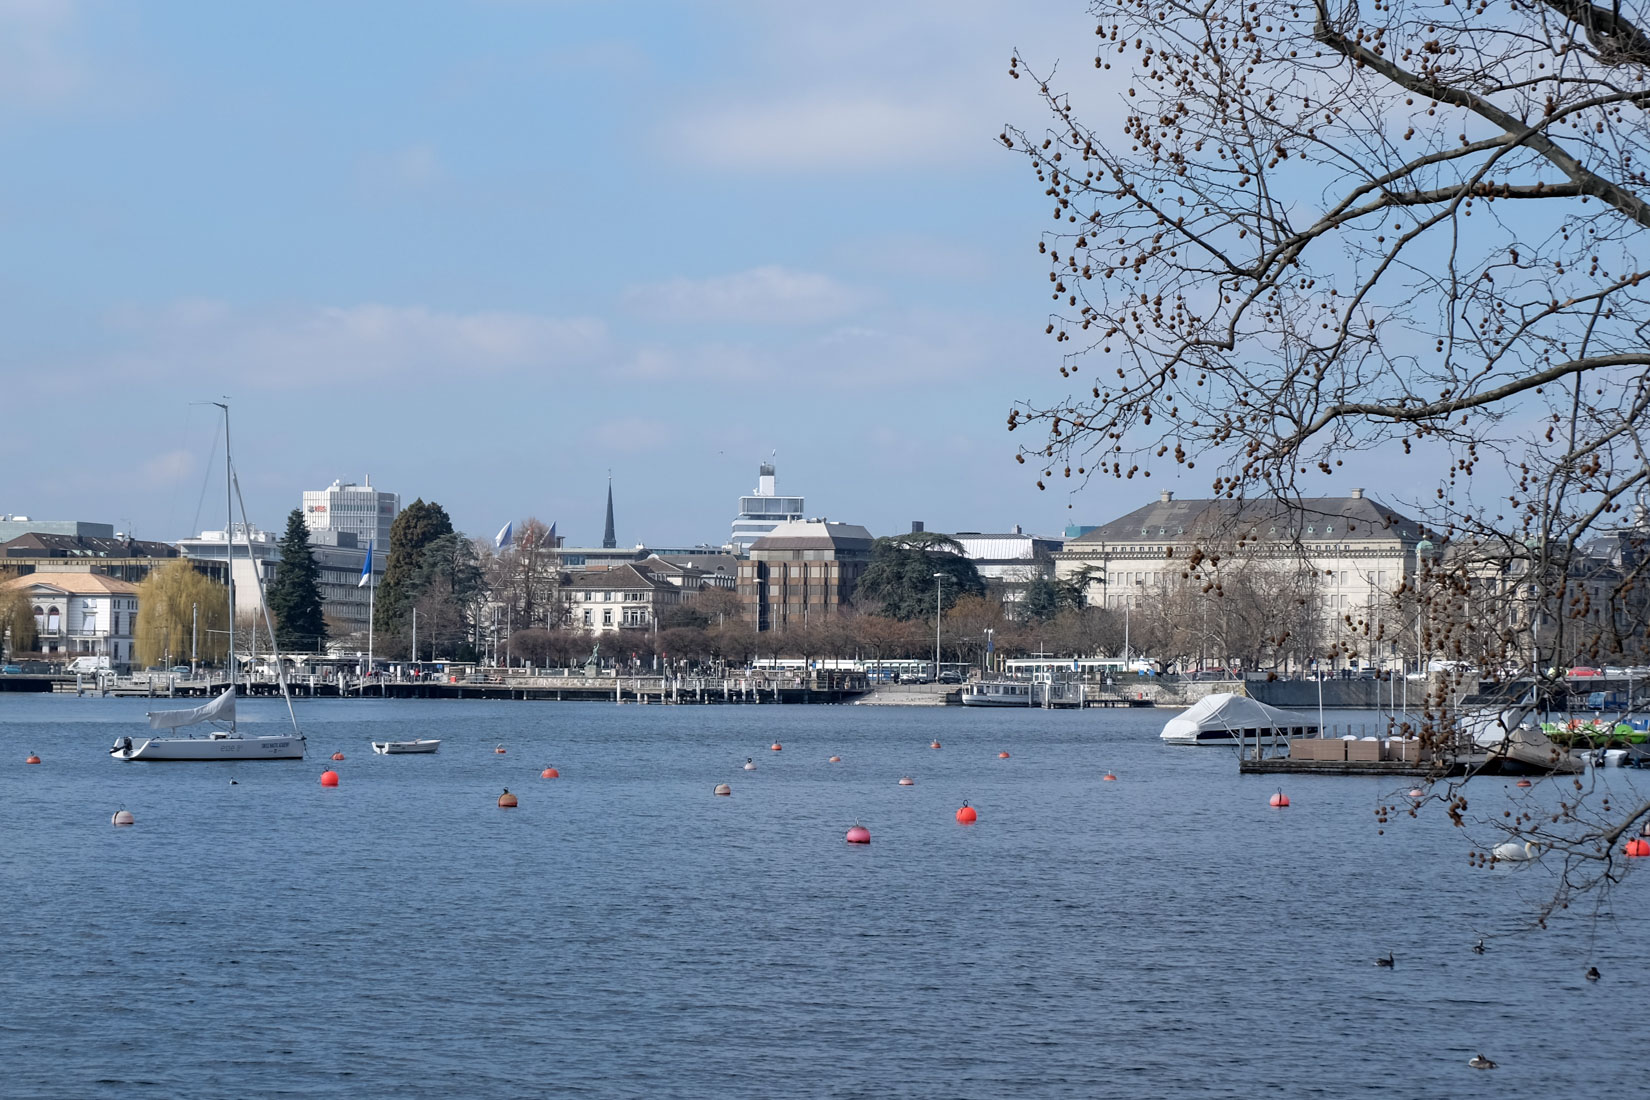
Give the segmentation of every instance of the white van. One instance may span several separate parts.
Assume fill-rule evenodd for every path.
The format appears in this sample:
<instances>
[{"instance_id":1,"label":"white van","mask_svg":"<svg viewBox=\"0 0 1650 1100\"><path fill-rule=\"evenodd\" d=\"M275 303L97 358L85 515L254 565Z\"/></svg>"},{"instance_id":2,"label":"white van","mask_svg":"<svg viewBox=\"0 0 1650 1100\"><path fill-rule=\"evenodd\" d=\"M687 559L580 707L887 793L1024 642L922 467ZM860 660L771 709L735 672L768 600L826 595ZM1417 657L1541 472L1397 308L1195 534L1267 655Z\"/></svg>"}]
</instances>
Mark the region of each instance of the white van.
<instances>
[{"instance_id":1,"label":"white van","mask_svg":"<svg viewBox=\"0 0 1650 1100\"><path fill-rule=\"evenodd\" d=\"M76 658L67 665L67 671L71 673L90 673L100 671L107 671L111 669L110 659L108 655L85 655Z\"/></svg>"}]
</instances>

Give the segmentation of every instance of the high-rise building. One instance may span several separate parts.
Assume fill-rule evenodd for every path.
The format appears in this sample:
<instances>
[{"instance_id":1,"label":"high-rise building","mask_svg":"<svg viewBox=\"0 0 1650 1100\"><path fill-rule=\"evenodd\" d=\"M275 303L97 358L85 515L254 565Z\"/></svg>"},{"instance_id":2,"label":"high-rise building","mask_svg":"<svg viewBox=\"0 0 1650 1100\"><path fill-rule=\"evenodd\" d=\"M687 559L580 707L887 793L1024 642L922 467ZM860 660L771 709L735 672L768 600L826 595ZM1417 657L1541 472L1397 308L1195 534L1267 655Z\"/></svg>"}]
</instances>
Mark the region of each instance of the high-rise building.
<instances>
[{"instance_id":1,"label":"high-rise building","mask_svg":"<svg viewBox=\"0 0 1650 1100\"><path fill-rule=\"evenodd\" d=\"M736 555L743 557L747 555L753 543L775 529L780 523L803 520L804 497L777 495L775 469L771 462L759 465L758 485L751 495L741 497L739 503L739 516L733 521L731 544Z\"/></svg>"},{"instance_id":2,"label":"high-rise building","mask_svg":"<svg viewBox=\"0 0 1650 1100\"><path fill-rule=\"evenodd\" d=\"M388 553L391 526L400 509L398 494L378 491L371 486L369 474L363 486L350 482L335 481L327 489L303 492L303 510L306 523L312 532L337 531L353 534L363 548L370 540L380 553Z\"/></svg>"},{"instance_id":3,"label":"high-rise building","mask_svg":"<svg viewBox=\"0 0 1650 1100\"><path fill-rule=\"evenodd\" d=\"M784 522L753 543L749 559L739 563L737 586L744 619L760 630L781 630L820 622L840 613L850 601L859 579L869 565L873 540L868 530L862 526L818 520Z\"/></svg>"}]
</instances>

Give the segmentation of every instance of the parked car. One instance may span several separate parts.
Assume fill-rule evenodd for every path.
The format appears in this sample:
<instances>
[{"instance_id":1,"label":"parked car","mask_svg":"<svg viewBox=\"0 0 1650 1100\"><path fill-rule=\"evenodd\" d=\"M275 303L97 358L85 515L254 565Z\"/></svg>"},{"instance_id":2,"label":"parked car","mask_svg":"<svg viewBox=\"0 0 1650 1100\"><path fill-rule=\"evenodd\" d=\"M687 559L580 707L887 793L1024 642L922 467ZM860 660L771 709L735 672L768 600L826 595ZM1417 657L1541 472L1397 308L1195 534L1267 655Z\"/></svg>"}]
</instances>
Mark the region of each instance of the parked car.
<instances>
[{"instance_id":1,"label":"parked car","mask_svg":"<svg viewBox=\"0 0 1650 1100\"><path fill-rule=\"evenodd\" d=\"M192 675L192 671L189 666L178 665L171 668L170 673L177 676L188 677Z\"/></svg>"},{"instance_id":2,"label":"parked car","mask_svg":"<svg viewBox=\"0 0 1650 1100\"><path fill-rule=\"evenodd\" d=\"M0 674L11 675L21 675L22 669L18 664L7 664L0 667Z\"/></svg>"}]
</instances>

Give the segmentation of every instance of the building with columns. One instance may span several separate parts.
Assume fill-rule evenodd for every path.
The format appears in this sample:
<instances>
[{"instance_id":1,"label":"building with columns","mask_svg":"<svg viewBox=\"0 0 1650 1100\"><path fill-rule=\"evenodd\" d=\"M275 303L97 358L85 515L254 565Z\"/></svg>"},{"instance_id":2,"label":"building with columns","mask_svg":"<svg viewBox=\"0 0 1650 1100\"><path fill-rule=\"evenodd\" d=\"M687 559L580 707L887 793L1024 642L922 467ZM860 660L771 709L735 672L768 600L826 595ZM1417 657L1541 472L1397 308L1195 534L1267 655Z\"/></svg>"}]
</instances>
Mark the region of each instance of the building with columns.
<instances>
[{"instance_id":1,"label":"building with columns","mask_svg":"<svg viewBox=\"0 0 1650 1100\"><path fill-rule=\"evenodd\" d=\"M38 651L55 659L70 659L80 656L108 657L110 666L122 670L132 663L139 590L136 584L100 573L76 571L36 572L0 582L0 601L8 602L14 593L20 593L30 602L36 625Z\"/></svg>"}]
</instances>

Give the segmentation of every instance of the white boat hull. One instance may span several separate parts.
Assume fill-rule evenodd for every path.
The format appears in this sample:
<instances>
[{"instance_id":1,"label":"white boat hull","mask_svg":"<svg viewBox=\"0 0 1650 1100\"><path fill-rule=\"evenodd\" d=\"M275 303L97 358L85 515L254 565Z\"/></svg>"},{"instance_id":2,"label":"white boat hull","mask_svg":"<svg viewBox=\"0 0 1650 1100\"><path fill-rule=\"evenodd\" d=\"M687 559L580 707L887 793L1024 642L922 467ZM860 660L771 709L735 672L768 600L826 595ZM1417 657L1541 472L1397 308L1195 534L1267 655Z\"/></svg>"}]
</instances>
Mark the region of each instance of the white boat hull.
<instances>
[{"instance_id":1,"label":"white boat hull","mask_svg":"<svg viewBox=\"0 0 1650 1100\"><path fill-rule=\"evenodd\" d=\"M305 741L301 736L284 735L280 736L235 736L192 738L156 738L123 740L110 750L110 755L116 759L149 762L218 761L301 759L305 756Z\"/></svg>"},{"instance_id":2,"label":"white boat hull","mask_svg":"<svg viewBox=\"0 0 1650 1100\"><path fill-rule=\"evenodd\" d=\"M1254 745L1257 737L1251 735L1246 738L1241 738L1228 731L1206 731L1193 735L1171 736L1163 733L1160 738L1164 744L1208 746L1237 746L1241 744ZM1260 738L1261 744L1269 746L1281 746L1288 744L1289 738L1279 733L1267 731Z\"/></svg>"},{"instance_id":3,"label":"white boat hull","mask_svg":"<svg viewBox=\"0 0 1650 1100\"><path fill-rule=\"evenodd\" d=\"M420 739L412 741L390 742L371 742L374 752L383 755L416 754L428 754L437 752L441 743L440 739Z\"/></svg>"}]
</instances>

